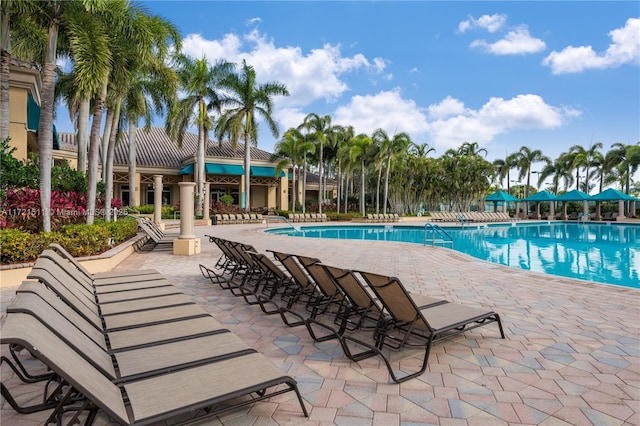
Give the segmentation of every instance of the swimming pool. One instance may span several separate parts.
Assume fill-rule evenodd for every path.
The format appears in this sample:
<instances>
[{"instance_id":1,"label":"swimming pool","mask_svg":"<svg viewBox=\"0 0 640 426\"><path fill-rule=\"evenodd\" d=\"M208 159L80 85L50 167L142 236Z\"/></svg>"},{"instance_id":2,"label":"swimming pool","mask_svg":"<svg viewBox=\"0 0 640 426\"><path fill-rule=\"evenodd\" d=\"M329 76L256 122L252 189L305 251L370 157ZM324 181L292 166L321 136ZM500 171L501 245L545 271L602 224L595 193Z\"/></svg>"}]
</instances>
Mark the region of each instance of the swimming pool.
<instances>
[{"instance_id":1,"label":"swimming pool","mask_svg":"<svg viewBox=\"0 0 640 426\"><path fill-rule=\"evenodd\" d=\"M453 249L480 259L508 266L555 275L635 288L640 288L640 226L631 224L546 222L540 222L532 224L494 225L471 227L442 228L453 238ZM424 244L426 230L420 226L384 225L340 225L336 226L304 226L299 231L291 228L279 228L266 231L276 234L308 238L329 238L404 242Z\"/></svg>"}]
</instances>

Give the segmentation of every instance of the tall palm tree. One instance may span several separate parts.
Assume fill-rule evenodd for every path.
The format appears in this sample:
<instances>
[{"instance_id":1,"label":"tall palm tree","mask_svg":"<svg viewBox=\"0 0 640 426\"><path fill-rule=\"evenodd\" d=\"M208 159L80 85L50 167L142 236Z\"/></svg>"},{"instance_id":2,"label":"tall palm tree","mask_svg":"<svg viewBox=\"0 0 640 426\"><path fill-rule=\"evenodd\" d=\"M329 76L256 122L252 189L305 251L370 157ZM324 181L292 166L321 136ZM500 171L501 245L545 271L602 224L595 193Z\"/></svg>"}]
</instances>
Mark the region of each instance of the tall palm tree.
<instances>
[{"instance_id":1,"label":"tall palm tree","mask_svg":"<svg viewBox=\"0 0 640 426\"><path fill-rule=\"evenodd\" d=\"M525 198L529 196L531 169L533 164L541 162L547 164L551 162L550 158L543 154L541 150L532 150L526 146L522 146L516 155L516 166L519 170L519 180L522 180L526 176Z\"/></svg>"},{"instance_id":2,"label":"tall palm tree","mask_svg":"<svg viewBox=\"0 0 640 426\"><path fill-rule=\"evenodd\" d=\"M291 196L292 204L292 211L296 212L297 190L299 183L298 167L302 164L304 164L307 153L311 152L316 147L310 142L306 141L299 129L291 128L284 133L282 140L275 145L274 160L278 159L276 170L276 174L284 170L291 166L292 172L292 192Z\"/></svg>"},{"instance_id":3,"label":"tall palm tree","mask_svg":"<svg viewBox=\"0 0 640 426\"><path fill-rule=\"evenodd\" d=\"M603 158L600 150L603 146L602 142L597 142L590 145L591 146L587 149L580 145L574 145L569 150L569 154L573 156L572 166L576 171L576 189L579 189L580 183L580 171L581 169L585 172L584 180L585 193L589 193L589 183L591 179L591 175L592 167L602 160Z\"/></svg>"},{"instance_id":4,"label":"tall palm tree","mask_svg":"<svg viewBox=\"0 0 640 426\"><path fill-rule=\"evenodd\" d=\"M249 212L251 207L250 190L250 168L251 162L250 149L251 145L257 145L258 133L258 125L255 116L260 116L267 124L272 135L278 139L279 132L277 124L272 117L274 96L288 96L289 92L284 84L277 82L257 83L255 70L244 59L239 74L234 73L227 75L219 84L229 93L221 101L221 105L224 109L215 129L215 133L220 141L227 135L235 148L240 138L244 138L244 145L245 155L244 160L245 176L243 200L245 209Z\"/></svg>"},{"instance_id":5,"label":"tall palm tree","mask_svg":"<svg viewBox=\"0 0 640 426\"><path fill-rule=\"evenodd\" d=\"M359 134L351 140L350 158L355 163L360 162L360 214L364 216L366 214L365 209L365 176L366 166L365 161L373 143L371 137L365 134Z\"/></svg>"},{"instance_id":6,"label":"tall palm tree","mask_svg":"<svg viewBox=\"0 0 640 426\"><path fill-rule=\"evenodd\" d=\"M234 65L225 61L218 61L211 67L206 58L194 59L182 54L177 54L174 59L180 88L184 93L184 97L175 103L170 110L167 118L166 129L169 137L181 146L188 127L194 122L198 128L197 168L195 170L195 180L197 184L197 199L195 215L203 215L203 210L205 171L205 153L208 142L208 132L213 129L213 123L208 113L214 111L220 111L221 101L221 96L218 90L221 88L221 83L232 71Z\"/></svg>"},{"instance_id":7,"label":"tall palm tree","mask_svg":"<svg viewBox=\"0 0 640 426\"><path fill-rule=\"evenodd\" d=\"M377 129L372 136L374 141L378 140L381 144L383 155L386 159L385 173L383 195L383 214L387 213L389 183L389 176L391 168L392 162L394 160L400 155L407 152L408 148L413 144L411 138L407 133L403 132L395 134L392 138L389 138L387 132L382 129Z\"/></svg>"},{"instance_id":8,"label":"tall palm tree","mask_svg":"<svg viewBox=\"0 0 640 426\"><path fill-rule=\"evenodd\" d=\"M347 149L349 142L354 137L354 130L352 126L333 126L331 140L335 150L335 160L337 164L337 183L338 181L336 205L337 212L340 212L342 194L346 192L343 187L343 180L345 169L344 165L346 161L345 158L348 157L344 154ZM345 213L347 203L345 197Z\"/></svg>"},{"instance_id":9,"label":"tall palm tree","mask_svg":"<svg viewBox=\"0 0 640 426\"><path fill-rule=\"evenodd\" d=\"M38 32L40 28L47 33L46 49L41 60L42 68L41 113L38 128L39 132L38 139L40 182L40 200L42 208L42 228L44 232L51 232L51 213L49 209L51 198L51 172L53 141L53 121L56 73L57 67L56 62L59 51L58 39L68 37L71 45L74 41L74 36L86 30L94 29L99 23L91 23L92 19L119 7L125 2L121 0L109 2L102 0L96 1L84 0L72 2L56 0L29 1L28 4L32 9L19 18L29 20L34 26L34 32ZM96 45L95 49L100 50L105 44L105 28L101 34L96 34L96 38L92 40ZM90 72L80 73L79 83L86 84L93 76ZM103 77L106 70L99 68L104 64L99 60L91 69ZM93 28L83 28L88 25Z\"/></svg>"},{"instance_id":10,"label":"tall palm tree","mask_svg":"<svg viewBox=\"0 0 640 426\"><path fill-rule=\"evenodd\" d=\"M631 185L631 176L637 171L640 166L640 142L638 142L634 145L629 145L621 143L616 143L612 144L611 148L605 156L603 169L607 172L611 172L613 169L617 169L619 173L617 174L624 180L624 189L625 193L629 194Z\"/></svg>"},{"instance_id":11,"label":"tall palm tree","mask_svg":"<svg viewBox=\"0 0 640 426\"><path fill-rule=\"evenodd\" d=\"M331 128L331 115L320 116L314 113L310 113L305 117L301 126L310 133L314 142L318 145L317 152L319 156L318 165L319 185L318 202L319 213L322 213L322 204L325 198L323 183L324 161L324 148L327 142L327 137Z\"/></svg>"},{"instance_id":12,"label":"tall palm tree","mask_svg":"<svg viewBox=\"0 0 640 426\"><path fill-rule=\"evenodd\" d=\"M173 105L176 97L177 83L177 76L173 69L166 66L164 61L157 60L146 69L141 70L134 75L125 100L125 120L128 124L129 160L128 172L129 178L129 206L137 206L138 197L135 182L137 155L137 129L139 120L143 118L145 130L149 130L152 122L152 111L157 115L161 115Z\"/></svg>"}]
</instances>

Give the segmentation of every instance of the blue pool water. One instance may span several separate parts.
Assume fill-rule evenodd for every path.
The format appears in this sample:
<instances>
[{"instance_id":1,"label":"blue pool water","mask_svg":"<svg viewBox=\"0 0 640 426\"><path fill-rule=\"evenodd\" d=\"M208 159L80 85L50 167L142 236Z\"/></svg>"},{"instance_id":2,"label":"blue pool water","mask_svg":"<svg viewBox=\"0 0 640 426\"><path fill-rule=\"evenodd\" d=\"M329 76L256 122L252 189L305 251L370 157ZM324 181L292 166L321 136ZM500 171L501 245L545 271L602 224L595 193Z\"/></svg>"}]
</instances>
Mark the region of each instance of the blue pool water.
<instances>
[{"instance_id":1,"label":"blue pool water","mask_svg":"<svg viewBox=\"0 0 640 426\"><path fill-rule=\"evenodd\" d=\"M558 222L510 225L490 225L485 227L443 228L453 238L453 249L480 259L508 266L555 275L635 288L640 288L640 226L634 225L590 224ZM372 240L425 244L425 229L419 226L377 225L349 226L318 226L302 227L299 232L291 228L278 228L267 232L297 237Z\"/></svg>"}]
</instances>

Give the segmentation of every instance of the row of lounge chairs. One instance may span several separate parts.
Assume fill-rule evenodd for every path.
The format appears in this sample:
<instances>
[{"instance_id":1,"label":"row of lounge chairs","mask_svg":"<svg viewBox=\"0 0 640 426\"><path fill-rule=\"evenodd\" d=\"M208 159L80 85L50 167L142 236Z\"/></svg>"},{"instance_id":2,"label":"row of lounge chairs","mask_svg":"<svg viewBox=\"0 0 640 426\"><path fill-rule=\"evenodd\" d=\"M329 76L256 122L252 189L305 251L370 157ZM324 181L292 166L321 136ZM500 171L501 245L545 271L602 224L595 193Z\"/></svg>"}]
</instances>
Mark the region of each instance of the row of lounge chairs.
<instances>
[{"instance_id":1,"label":"row of lounge chairs","mask_svg":"<svg viewBox=\"0 0 640 426\"><path fill-rule=\"evenodd\" d=\"M264 314L279 314L285 324L291 327L305 326L315 342L337 339L346 357L356 362L374 356L381 356L393 381L399 383L422 375L427 367L431 348L434 342L492 323L497 323L501 337L505 337L500 317L493 311L468 307L440 299L409 293L398 278L368 272L345 269L326 265L316 258L268 250L272 255L258 252L253 246L208 235L210 241L218 246L222 254L214 266L199 265L203 276L252 305L259 305ZM390 364L388 350L400 350L409 346L422 348L424 352L422 363L415 372L397 372Z\"/></svg>"},{"instance_id":2,"label":"row of lounge chairs","mask_svg":"<svg viewBox=\"0 0 640 426\"><path fill-rule=\"evenodd\" d=\"M173 240L178 237L178 232L167 233L158 227L158 225L150 219L146 217L134 216L137 221L139 229L143 231L148 237L146 244L139 249L143 251L148 251L156 249L167 250L172 250L173 244Z\"/></svg>"},{"instance_id":3,"label":"row of lounge chairs","mask_svg":"<svg viewBox=\"0 0 640 426\"><path fill-rule=\"evenodd\" d=\"M215 223L219 225L224 224L249 224L262 223L264 219L262 214L252 213L246 213L242 214L215 214Z\"/></svg>"},{"instance_id":4,"label":"row of lounge chairs","mask_svg":"<svg viewBox=\"0 0 640 426\"><path fill-rule=\"evenodd\" d=\"M52 245L52 249L44 251L36 261L28 280L23 282L7 311L0 338L0 343L8 346L11 357L1 358L27 386L42 385L42 403L27 407L19 405L13 395L20 393L20 384L11 390L2 383L2 396L17 412L24 413L52 410L45 423L72 424L82 421L91 425L100 411L119 424L181 423L210 416L290 391L295 392L305 417L307 412L295 381L264 356L248 346L154 270L144 270L91 274L60 246ZM34 362L28 357L34 357L42 363L43 374L33 375L27 369L34 371Z\"/></svg>"},{"instance_id":5,"label":"row of lounge chairs","mask_svg":"<svg viewBox=\"0 0 640 426\"><path fill-rule=\"evenodd\" d=\"M367 223L399 222L399 215L396 213L392 214L390 213L388 214L367 214Z\"/></svg>"},{"instance_id":6,"label":"row of lounge chairs","mask_svg":"<svg viewBox=\"0 0 640 426\"><path fill-rule=\"evenodd\" d=\"M508 213L502 212L430 212L430 216L431 220L441 222L461 222L465 223L474 222L496 222L513 221L514 219L509 216Z\"/></svg>"},{"instance_id":7,"label":"row of lounge chairs","mask_svg":"<svg viewBox=\"0 0 640 426\"><path fill-rule=\"evenodd\" d=\"M288 218L289 222L324 222L328 221L328 216L324 213L289 213Z\"/></svg>"}]
</instances>

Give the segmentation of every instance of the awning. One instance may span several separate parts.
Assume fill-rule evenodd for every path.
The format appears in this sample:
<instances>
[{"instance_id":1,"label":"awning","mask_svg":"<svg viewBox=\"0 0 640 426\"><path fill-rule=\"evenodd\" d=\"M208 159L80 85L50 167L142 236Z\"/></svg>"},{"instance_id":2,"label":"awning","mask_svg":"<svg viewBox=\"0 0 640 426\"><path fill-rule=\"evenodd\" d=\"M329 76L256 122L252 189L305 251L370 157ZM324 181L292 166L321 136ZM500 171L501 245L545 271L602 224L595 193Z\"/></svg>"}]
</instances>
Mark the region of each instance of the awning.
<instances>
[{"instance_id":1,"label":"awning","mask_svg":"<svg viewBox=\"0 0 640 426\"><path fill-rule=\"evenodd\" d=\"M244 167L240 165L223 164L205 163L205 170L206 174L229 175L244 175Z\"/></svg>"},{"instance_id":2,"label":"awning","mask_svg":"<svg viewBox=\"0 0 640 426\"><path fill-rule=\"evenodd\" d=\"M276 167L258 166L251 166L250 171L252 176L265 177L276 177ZM286 174L282 170L278 176L278 177L282 177Z\"/></svg>"},{"instance_id":3,"label":"awning","mask_svg":"<svg viewBox=\"0 0 640 426\"><path fill-rule=\"evenodd\" d=\"M39 125L41 111L41 107L36 103L31 94L28 95L27 110L27 130L33 132L37 132ZM60 150L60 144L58 134L54 123L53 128L53 149Z\"/></svg>"},{"instance_id":4,"label":"awning","mask_svg":"<svg viewBox=\"0 0 640 426\"><path fill-rule=\"evenodd\" d=\"M223 164L205 163L205 174L226 175L244 175L244 169L242 165ZM194 174L194 164L188 164L181 169L177 174L182 175Z\"/></svg>"}]
</instances>

